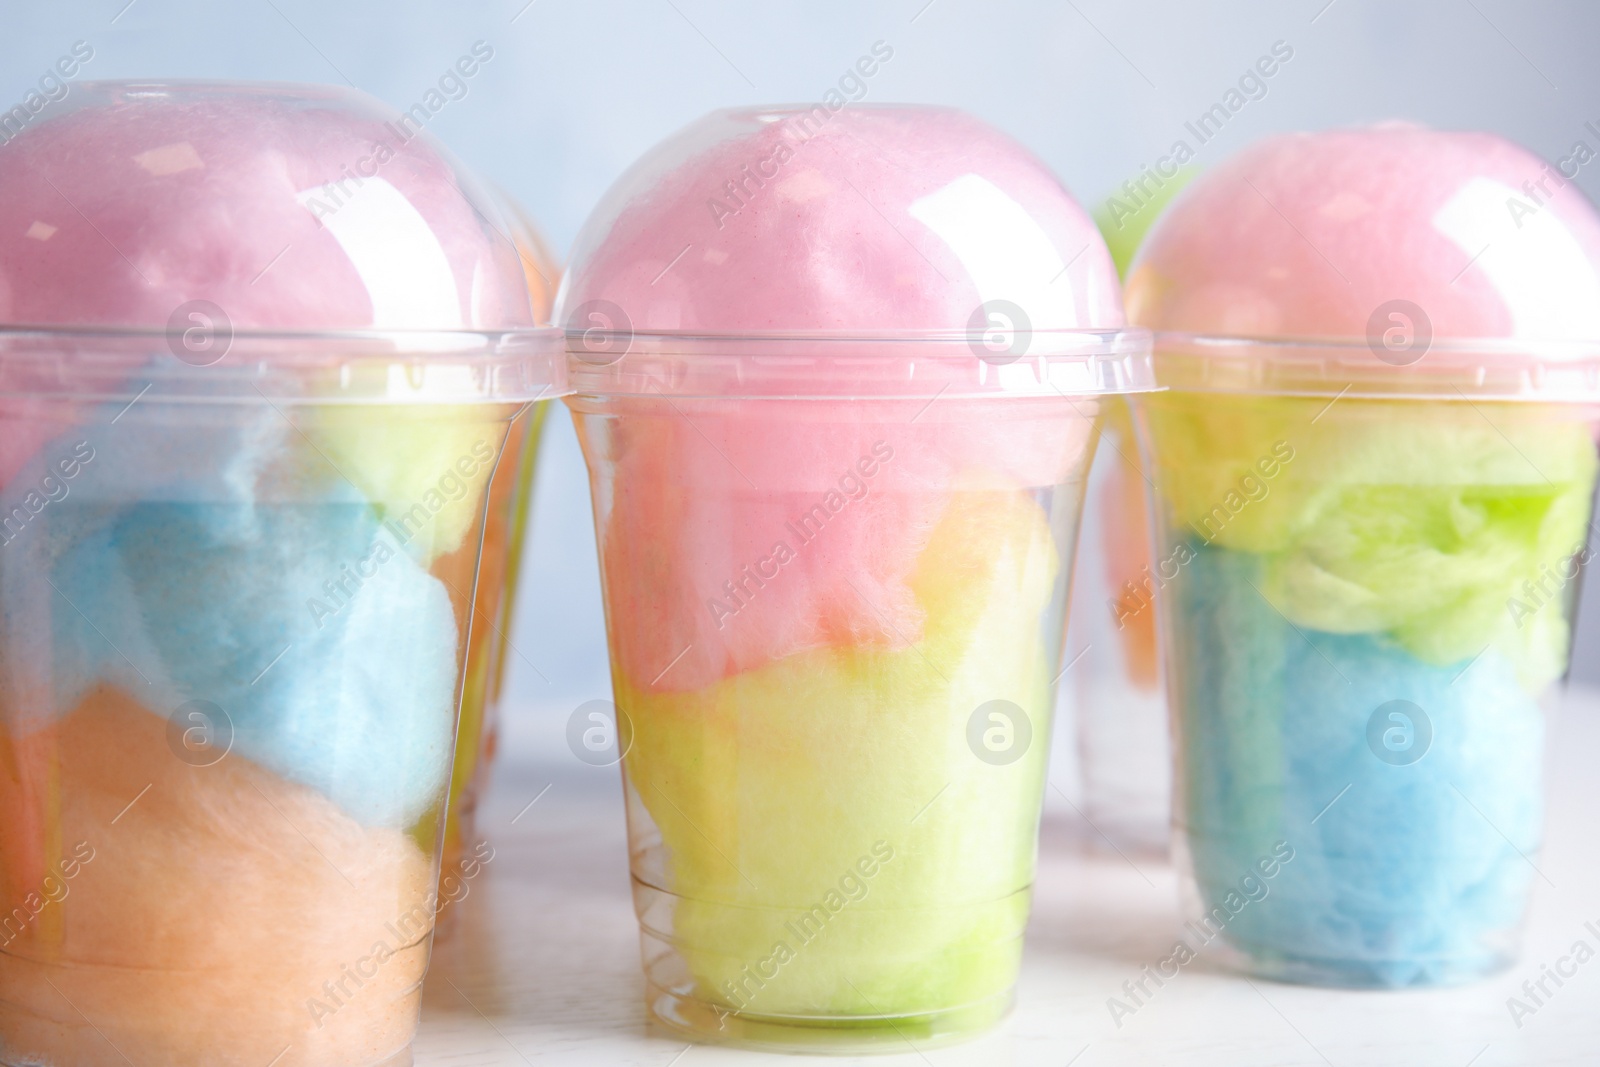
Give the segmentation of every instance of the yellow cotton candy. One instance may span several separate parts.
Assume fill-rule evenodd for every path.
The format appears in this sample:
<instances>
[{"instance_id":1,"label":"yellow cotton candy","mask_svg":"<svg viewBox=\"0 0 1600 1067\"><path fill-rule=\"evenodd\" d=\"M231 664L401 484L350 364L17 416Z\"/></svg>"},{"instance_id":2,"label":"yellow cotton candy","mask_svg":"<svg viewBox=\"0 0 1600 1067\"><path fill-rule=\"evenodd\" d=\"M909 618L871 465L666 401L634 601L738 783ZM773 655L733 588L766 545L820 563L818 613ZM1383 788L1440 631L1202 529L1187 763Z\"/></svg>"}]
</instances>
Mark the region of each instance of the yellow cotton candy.
<instances>
[{"instance_id":1,"label":"yellow cotton candy","mask_svg":"<svg viewBox=\"0 0 1600 1067\"><path fill-rule=\"evenodd\" d=\"M661 833L673 940L705 999L757 1014L903 1015L957 1008L1006 994L1015 978L1032 876L1038 813L1048 747L1052 653L1042 624L1059 565L1045 513L1028 493L993 490L958 491L929 535L910 584L926 620L915 644L817 647L693 692L655 693L623 681L618 698L633 722L632 748L626 763L629 787ZM1007 764L984 763L969 746L969 721L980 706L1000 699L1024 709L1033 734L1021 759ZM744 977L746 966L778 974L756 990ZM780 943L793 958L772 962ZM647 931L660 921L645 905Z\"/></svg>"},{"instance_id":2,"label":"yellow cotton candy","mask_svg":"<svg viewBox=\"0 0 1600 1067\"><path fill-rule=\"evenodd\" d=\"M459 549L481 512L484 489L493 470L516 405L345 405L307 406L296 413L296 421L317 453L373 503L390 532L422 566Z\"/></svg>"}]
</instances>

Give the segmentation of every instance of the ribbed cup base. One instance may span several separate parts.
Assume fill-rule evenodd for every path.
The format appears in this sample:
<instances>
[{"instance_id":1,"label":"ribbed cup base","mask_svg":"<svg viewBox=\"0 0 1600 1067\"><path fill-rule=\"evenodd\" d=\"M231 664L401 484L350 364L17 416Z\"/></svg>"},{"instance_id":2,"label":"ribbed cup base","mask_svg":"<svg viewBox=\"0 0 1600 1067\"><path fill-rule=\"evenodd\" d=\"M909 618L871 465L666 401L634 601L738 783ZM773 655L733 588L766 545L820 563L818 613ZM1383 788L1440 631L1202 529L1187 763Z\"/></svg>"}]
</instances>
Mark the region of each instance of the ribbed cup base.
<instances>
[{"instance_id":1,"label":"ribbed cup base","mask_svg":"<svg viewBox=\"0 0 1600 1067\"><path fill-rule=\"evenodd\" d=\"M931 1013L908 1015L776 1015L739 1012L647 983L647 1004L652 1017L665 1027L695 1041L780 1051L848 1055L923 1051L968 1041L1001 1022L1013 1007L1014 997L1012 990L984 1001Z\"/></svg>"}]
</instances>

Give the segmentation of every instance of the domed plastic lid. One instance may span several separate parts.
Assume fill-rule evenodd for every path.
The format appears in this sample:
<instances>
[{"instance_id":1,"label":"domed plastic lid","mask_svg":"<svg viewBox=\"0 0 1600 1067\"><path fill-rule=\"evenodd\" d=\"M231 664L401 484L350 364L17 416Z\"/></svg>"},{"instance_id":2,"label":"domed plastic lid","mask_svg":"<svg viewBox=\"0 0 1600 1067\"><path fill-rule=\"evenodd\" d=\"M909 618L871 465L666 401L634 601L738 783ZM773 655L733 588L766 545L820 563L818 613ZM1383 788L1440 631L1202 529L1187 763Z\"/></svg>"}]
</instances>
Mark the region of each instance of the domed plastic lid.
<instances>
[{"instance_id":1,"label":"domed plastic lid","mask_svg":"<svg viewBox=\"0 0 1600 1067\"><path fill-rule=\"evenodd\" d=\"M552 322L553 306L561 271L557 260L543 232L520 204L504 190L495 188L495 197L508 228L508 232L519 254L529 291L532 312L537 323L547 325Z\"/></svg>"},{"instance_id":2,"label":"domed plastic lid","mask_svg":"<svg viewBox=\"0 0 1600 1067\"><path fill-rule=\"evenodd\" d=\"M539 333L518 247L493 200L417 123L358 92L332 87L248 84L92 82L76 84L0 147L0 394L116 395L152 382L150 400L166 395L281 395L330 400L512 400L564 391L564 371L554 335Z\"/></svg>"},{"instance_id":3,"label":"domed plastic lid","mask_svg":"<svg viewBox=\"0 0 1600 1067\"><path fill-rule=\"evenodd\" d=\"M1146 333L1125 326L1116 271L1092 220L1034 156L1002 134L958 111L904 106L819 106L714 112L648 153L614 185L583 229L557 303L557 320L567 328L574 388L597 395L814 396L1051 395L1130 391L1150 387Z\"/></svg>"},{"instance_id":4,"label":"domed plastic lid","mask_svg":"<svg viewBox=\"0 0 1600 1067\"><path fill-rule=\"evenodd\" d=\"M1578 165L1572 157L1551 165L1497 136L1387 124L1373 128L1273 137L1253 146L1190 185L1156 226L1128 278L1128 308L1133 320L1156 331L1157 368L1163 385L1184 389L1293 394L1561 400L1600 400L1600 215L1570 180Z\"/></svg>"}]
</instances>

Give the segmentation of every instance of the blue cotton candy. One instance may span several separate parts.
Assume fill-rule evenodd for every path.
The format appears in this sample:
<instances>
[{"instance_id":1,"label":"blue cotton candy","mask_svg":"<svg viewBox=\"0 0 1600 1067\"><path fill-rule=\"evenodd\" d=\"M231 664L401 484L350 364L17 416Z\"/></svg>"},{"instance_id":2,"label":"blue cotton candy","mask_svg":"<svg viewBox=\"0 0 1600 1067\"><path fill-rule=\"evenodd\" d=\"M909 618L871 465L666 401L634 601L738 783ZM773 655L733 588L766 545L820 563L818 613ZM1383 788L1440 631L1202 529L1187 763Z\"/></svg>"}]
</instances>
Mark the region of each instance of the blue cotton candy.
<instances>
[{"instance_id":1,"label":"blue cotton candy","mask_svg":"<svg viewBox=\"0 0 1600 1067\"><path fill-rule=\"evenodd\" d=\"M1262 565L1255 555L1195 545L1195 556L1172 585L1174 682L1186 841L1209 924L1194 924L1202 935L1221 925L1221 936L1267 974L1317 983L1390 987L1462 981L1504 965L1512 956L1535 872L1531 864L1540 836L1543 723L1537 701L1518 684L1513 663L1492 648L1478 660L1442 667L1424 664L1379 635L1334 635L1292 627L1262 596ZM1379 758L1368 738L1373 713L1394 699L1421 707L1433 734L1420 760L1398 765ZM1264 867L1281 841L1294 850L1290 862Z\"/></svg>"},{"instance_id":2,"label":"blue cotton candy","mask_svg":"<svg viewBox=\"0 0 1600 1067\"><path fill-rule=\"evenodd\" d=\"M232 752L321 792L366 825L409 826L442 801L453 753L458 632L446 587L397 546L368 501L313 454L309 456L281 415L266 409L240 411L206 425L169 414L99 430L95 458L72 480L66 497L49 505L0 550L0 596L5 596L0 684L12 696L43 693L42 705L64 716L98 683L116 684L164 716L197 699L221 708L232 731ZM41 453L45 460L83 436L70 434ZM8 486L0 505L10 508L15 490Z\"/></svg>"}]
</instances>

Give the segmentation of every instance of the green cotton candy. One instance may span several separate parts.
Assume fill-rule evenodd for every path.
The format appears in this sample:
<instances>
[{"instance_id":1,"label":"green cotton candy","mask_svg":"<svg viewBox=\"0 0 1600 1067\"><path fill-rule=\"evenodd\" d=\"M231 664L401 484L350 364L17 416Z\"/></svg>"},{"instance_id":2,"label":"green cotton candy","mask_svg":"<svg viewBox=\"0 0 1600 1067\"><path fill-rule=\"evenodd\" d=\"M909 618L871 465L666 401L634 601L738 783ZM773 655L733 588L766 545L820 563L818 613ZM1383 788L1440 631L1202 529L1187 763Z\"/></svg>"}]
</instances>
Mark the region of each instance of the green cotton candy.
<instances>
[{"instance_id":1,"label":"green cotton candy","mask_svg":"<svg viewBox=\"0 0 1600 1067\"><path fill-rule=\"evenodd\" d=\"M1173 176L1163 179L1147 173L1143 178L1154 178L1155 191L1140 186L1141 197L1114 194L1093 211L1093 218L1111 254L1120 277L1126 279L1133 260L1152 226L1172 201L1201 172L1197 166L1185 165L1178 168Z\"/></svg>"},{"instance_id":2,"label":"green cotton candy","mask_svg":"<svg viewBox=\"0 0 1600 1067\"><path fill-rule=\"evenodd\" d=\"M1524 684L1537 688L1565 671L1570 633L1567 610L1576 555L1585 545L1597 465L1591 426L1581 410L1554 406L1459 402L1248 397L1172 393L1146 401L1148 428L1160 460L1160 478L1173 526L1187 527L1210 544L1263 556L1262 594L1296 625L1338 634L1384 634L1421 661L1438 666L1472 659L1492 644L1511 660Z\"/></svg>"},{"instance_id":3,"label":"green cotton candy","mask_svg":"<svg viewBox=\"0 0 1600 1067\"><path fill-rule=\"evenodd\" d=\"M626 779L660 834L665 867L659 889L671 894L670 939L705 1001L742 1014L771 1017L821 1016L876 1026L878 1020L919 1016L972 1010L998 1012L1015 981L1027 915L1046 762L1055 643L1044 641L1039 620L1058 591L1059 562L1045 511L1025 492L955 493L909 581L925 614L921 634L905 648L874 640L807 650L690 692L652 692L616 674L618 701L633 723ZM1009 701L1033 725L1016 760L989 762L976 756L969 733L974 712L995 701ZM648 938L664 927L644 909Z\"/></svg>"},{"instance_id":4,"label":"green cotton candy","mask_svg":"<svg viewBox=\"0 0 1600 1067\"><path fill-rule=\"evenodd\" d=\"M459 549L481 515L483 493L496 463L515 405L381 405L308 405L296 420L315 451L376 506L385 526L414 559L425 566Z\"/></svg>"}]
</instances>

